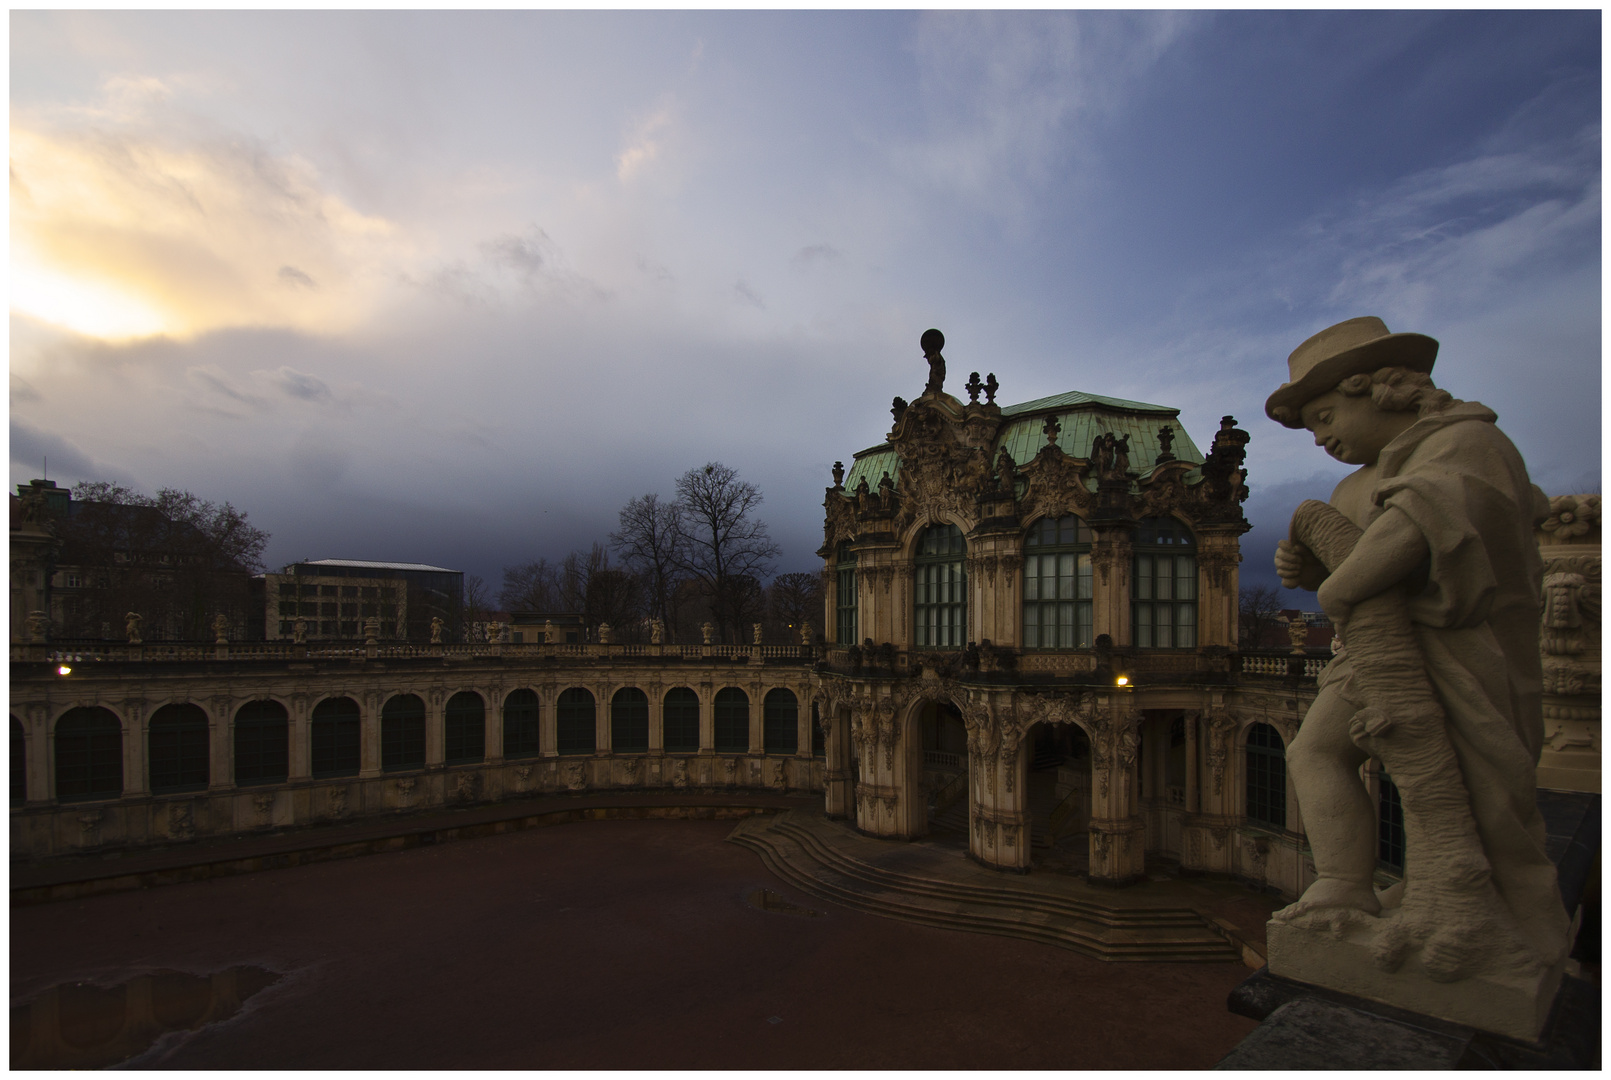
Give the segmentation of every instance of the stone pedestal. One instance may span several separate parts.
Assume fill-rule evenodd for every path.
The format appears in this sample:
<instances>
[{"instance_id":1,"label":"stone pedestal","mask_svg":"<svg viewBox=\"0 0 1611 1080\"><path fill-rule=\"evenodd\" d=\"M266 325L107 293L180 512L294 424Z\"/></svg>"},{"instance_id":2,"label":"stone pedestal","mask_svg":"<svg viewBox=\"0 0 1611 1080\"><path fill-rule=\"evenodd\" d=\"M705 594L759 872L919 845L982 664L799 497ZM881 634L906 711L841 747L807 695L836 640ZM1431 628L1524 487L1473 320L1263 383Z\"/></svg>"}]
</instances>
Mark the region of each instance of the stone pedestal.
<instances>
[{"instance_id":1,"label":"stone pedestal","mask_svg":"<svg viewBox=\"0 0 1611 1080\"><path fill-rule=\"evenodd\" d=\"M1533 976L1496 972L1451 982L1437 982L1427 976L1417 955L1412 955L1396 973L1378 969L1369 950L1374 935L1370 927L1356 926L1339 936L1271 921L1267 926L1268 966L1273 975L1343 993L1527 1042L1538 1040L1563 977L1564 962Z\"/></svg>"}]
</instances>

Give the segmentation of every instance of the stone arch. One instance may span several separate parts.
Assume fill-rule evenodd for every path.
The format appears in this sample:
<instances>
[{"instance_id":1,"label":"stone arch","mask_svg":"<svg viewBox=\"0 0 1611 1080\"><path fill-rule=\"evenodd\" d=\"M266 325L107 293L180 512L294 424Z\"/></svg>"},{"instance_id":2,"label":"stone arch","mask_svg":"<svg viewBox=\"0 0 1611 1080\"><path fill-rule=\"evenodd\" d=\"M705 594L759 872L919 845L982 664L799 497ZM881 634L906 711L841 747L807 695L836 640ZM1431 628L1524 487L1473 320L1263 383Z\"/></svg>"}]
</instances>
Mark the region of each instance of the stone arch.
<instances>
[{"instance_id":1,"label":"stone arch","mask_svg":"<svg viewBox=\"0 0 1611 1080\"><path fill-rule=\"evenodd\" d=\"M897 727L901 741L900 757L904 766L898 779L901 803L909 805L908 816L915 835L927 835L935 831L935 824L960 802L964 810L959 836L966 838L972 787L973 757L965 716L967 704L953 687L943 686L933 689L922 689L900 711ZM932 709L937 734L943 732L947 740L945 748L925 746L925 723ZM946 767L940 757L954 757L953 767ZM954 721L955 729L951 728L946 721Z\"/></svg>"},{"instance_id":2,"label":"stone arch","mask_svg":"<svg viewBox=\"0 0 1611 1080\"><path fill-rule=\"evenodd\" d=\"M754 707L748 691L739 686L728 685L717 689L713 699L713 743L716 754L747 753L749 748L749 728L750 710ZM738 745L742 732L742 746Z\"/></svg>"},{"instance_id":3,"label":"stone arch","mask_svg":"<svg viewBox=\"0 0 1611 1080\"><path fill-rule=\"evenodd\" d=\"M503 754L506 759L512 759L538 756L541 751L541 696L532 686L520 686L512 689L502 697L500 704L500 718L503 725Z\"/></svg>"},{"instance_id":4,"label":"stone arch","mask_svg":"<svg viewBox=\"0 0 1611 1080\"><path fill-rule=\"evenodd\" d=\"M118 798L122 795L125 781L123 756L126 728L121 719L111 709L98 705L70 707L57 717L53 726L54 764L56 799L61 802Z\"/></svg>"},{"instance_id":5,"label":"stone arch","mask_svg":"<svg viewBox=\"0 0 1611 1080\"><path fill-rule=\"evenodd\" d=\"M964 538L964 555L968 550L967 537L976 524L968 521L958 514L947 510L932 510L925 516L914 520L902 533L897 551L897 561L909 565L916 558L918 542L925 530L936 525L954 525Z\"/></svg>"},{"instance_id":6,"label":"stone arch","mask_svg":"<svg viewBox=\"0 0 1611 1080\"><path fill-rule=\"evenodd\" d=\"M112 704L99 700L84 699L58 707L50 717L47 727L47 734L53 738L60 721L70 713L82 708L94 708L104 710L116 718L123 733L127 735L130 730L130 724L123 710Z\"/></svg>"}]
</instances>

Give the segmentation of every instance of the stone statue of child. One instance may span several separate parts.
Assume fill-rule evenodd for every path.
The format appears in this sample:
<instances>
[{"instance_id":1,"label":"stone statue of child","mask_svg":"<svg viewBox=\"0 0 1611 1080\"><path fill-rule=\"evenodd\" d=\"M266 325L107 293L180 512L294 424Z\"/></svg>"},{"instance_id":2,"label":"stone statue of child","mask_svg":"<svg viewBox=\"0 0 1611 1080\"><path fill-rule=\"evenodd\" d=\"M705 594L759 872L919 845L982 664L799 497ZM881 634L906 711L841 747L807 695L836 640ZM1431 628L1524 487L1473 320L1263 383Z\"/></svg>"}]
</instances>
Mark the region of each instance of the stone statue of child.
<instances>
[{"instance_id":1,"label":"stone statue of child","mask_svg":"<svg viewBox=\"0 0 1611 1080\"><path fill-rule=\"evenodd\" d=\"M1548 503L1528 479L1521 457L1482 404L1456 401L1429 380L1438 342L1421 334L1390 333L1380 319L1369 317L1340 323L1310 338L1289 357L1290 380L1269 397L1265 411L1284 426L1307 428L1333 458L1360 467L1338 485L1328 505L1307 501L1293 518L1294 537L1279 544L1275 564L1286 587L1315 588L1345 647L1320 675L1319 691L1286 755L1314 856L1318 880L1273 921L1340 934L1356 926L1368 929L1375 966L1392 973L1415 954L1430 979L1449 982L1487 971L1540 970L1564 956L1568 927L1535 798L1535 767L1542 740L1541 675L1537 636L1541 566L1531 530ZM1369 756L1378 759L1399 789L1405 813L1407 878L1381 895L1373 889L1375 813L1358 771Z\"/></svg>"}]
</instances>

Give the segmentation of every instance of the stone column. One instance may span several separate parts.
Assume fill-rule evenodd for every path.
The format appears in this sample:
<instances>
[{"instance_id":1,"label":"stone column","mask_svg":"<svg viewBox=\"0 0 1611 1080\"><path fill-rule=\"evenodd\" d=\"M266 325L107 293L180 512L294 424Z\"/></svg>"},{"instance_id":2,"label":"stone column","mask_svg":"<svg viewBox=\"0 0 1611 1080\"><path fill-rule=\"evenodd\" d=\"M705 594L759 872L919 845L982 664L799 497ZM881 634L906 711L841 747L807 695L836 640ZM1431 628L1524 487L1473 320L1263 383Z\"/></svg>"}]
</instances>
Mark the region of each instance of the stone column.
<instances>
[{"instance_id":1,"label":"stone column","mask_svg":"<svg viewBox=\"0 0 1611 1080\"><path fill-rule=\"evenodd\" d=\"M543 685L539 695L539 730L540 756L547 758L557 757L557 701L558 691L557 684L551 682Z\"/></svg>"},{"instance_id":2,"label":"stone column","mask_svg":"<svg viewBox=\"0 0 1611 1080\"><path fill-rule=\"evenodd\" d=\"M43 705L29 707L25 722L25 735L27 743L26 782L28 804L48 803L53 797L53 743L49 720L49 708Z\"/></svg>"},{"instance_id":3,"label":"stone column","mask_svg":"<svg viewBox=\"0 0 1611 1080\"><path fill-rule=\"evenodd\" d=\"M749 718L749 739L748 754L758 756L764 754L764 697L760 683L753 683L747 689L751 702Z\"/></svg>"},{"instance_id":4,"label":"stone column","mask_svg":"<svg viewBox=\"0 0 1611 1080\"><path fill-rule=\"evenodd\" d=\"M795 686L789 688L795 695L797 706L796 756L809 759L812 755L813 724L812 719L812 703L809 696L809 688Z\"/></svg>"},{"instance_id":5,"label":"stone column","mask_svg":"<svg viewBox=\"0 0 1611 1080\"><path fill-rule=\"evenodd\" d=\"M311 775L311 751L309 715L312 703L308 694L294 694L291 699L289 714L288 781L308 780Z\"/></svg>"},{"instance_id":6,"label":"stone column","mask_svg":"<svg viewBox=\"0 0 1611 1080\"><path fill-rule=\"evenodd\" d=\"M1090 833L1090 877L1117 885L1140 878L1144 868L1145 822L1137 815L1134 800L1139 742L1139 718L1124 695L1100 694L1094 721L1092 818Z\"/></svg>"},{"instance_id":7,"label":"stone column","mask_svg":"<svg viewBox=\"0 0 1611 1080\"><path fill-rule=\"evenodd\" d=\"M824 716L824 804L827 815L834 818L855 817L855 795L851 789L850 734L848 717L840 714L845 711L836 706Z\"/></svg>"},{"instance_id":8,"label":"stone column","mask_svg":"<svg viewBox=\"0 0 1611 1080\"><path fill-rule=\"evenodd\" d=\"M1122 647L1133 645L1130 603L1132 592L1131 576L1133 567L1133 525L1121 524L1093 526L1092 564L1093 592L1093 635L1109 634L1115 646Z\"/></svg>"},{"instance_id":9,"label":"stone column","mask_svg":"<svg viewBox=\"0 0 1611 1080\"><path fill-rule=\"evenodd\" d=\"M664 753L664 703L665 687L655 681L646 691L649 698L648 706L649 726L649 754L661 757Z\"/></svg>"},{"instance_id":10,"label":"stone column","mask_svg":"<svg viewBox=\"0 0 1611 1080\"><path fill-rule=\"evenodd\" d=\"M435 687L425 695L426 729L426 767L443 765L445 758L445 707L446 691Z\"/></svg>"},{"instance_id":11,"label":"stone column","mask_svg":"<svg viewBox=\"0 0 1611 1080\"><path fill-rule=\"evenodd\" d=\"M714 755L714 687L712 682L704 681L699 684L698 689L700 702L699 739L699 754L705 756Z\"/></svg>"},{"instance_id":12,"label":"stone column","mask_svg":"<svg viewBox=\"0 0 1611 1080\"><path fill-rule=\"evenodd\" d=\"M145 702L140 700L125 701L124 711L123 776L123 798L149 795L149 782L146 770L148 720Z\"/></svg>"},{"instance_id":13,"label":"stone column","mask_svg":"<svg viewBox=\"0 0 1611 1080\"><path fill-rule=\"evenodd\" d=\"M1199 717L1196 711L1187 711L1184 719L1186 734L1186 813L1193 814L1200 812L1199 770Z\"/></svg>"},{"instance_id":14,"label":"stone column","mask_svg":"<svg viewBox=\"0 0 1611 1080\"><path fill-rule=\"evenodd\" d=\"M487 689L483 694L483 698L486 703L485 759L489 763L502 763L504 759L504 728L502 720L502 687Z\"/></svg>"},{"instance_id":15,"label":"stone column","mask_svg":"<svg viewBox=\"0 0 1611 1080\"><path fill-rule=\"evenodd\" d=\"M372 691L356 697L362 711L360 719L360 778L368 778L381 776L381 709L382 693Z\"/></svg>"},{"instance_id":16,"label":"stone column","mask_svg":"<svg viewBox=\"0 0 1611 1080\"><path fill-rule=\"evenodd\" d=\"M1023 870L1029 868L1031 834L1028 807L1027 775L1031 748L1023 745L1022 734L1011 720L1011 695L996 695L995 705L981 701L984 728L979 738L970 738L970 851L983 863L1005 869ZM981 752L974 753L975 744Z\"/></svg>"},{"instance_id":17,"label":"stone column","mask_svg":"<svg viewBox=\"0 0 1611 1080\"><path fill-rule=\"evenodd\" d=\"M595 754L607 755L612 753L613 737L611 718L611 711L613 700L612 692L607 684L603 686L590 688L594 694L596 703L595 718Z\"/></svg>"},{"instance_id":18,"label":"stone column","mask_svg":"<svg viewBox=\"0 0 1611 1080\"><path fill-rule=\"evenodd\" d=\"M1245 526L1238 525L1235 532L1217 531L1200 527L1196 532L1198 575L1198 645L1237 648L1239 572L1239 531L1245 531Z\"/></svg>"},{"instance_id":19,"label":"stone column","mask_svg":"<svg viewBox=\"0 0 1611 1080\"><path fill-rule=\"evenodd\" d=\"M227 696L217 696L211 700L209 731L209 790L228 790L234 788L233 763L233 719L234 700Z\"/></svg>"}]
</instances>

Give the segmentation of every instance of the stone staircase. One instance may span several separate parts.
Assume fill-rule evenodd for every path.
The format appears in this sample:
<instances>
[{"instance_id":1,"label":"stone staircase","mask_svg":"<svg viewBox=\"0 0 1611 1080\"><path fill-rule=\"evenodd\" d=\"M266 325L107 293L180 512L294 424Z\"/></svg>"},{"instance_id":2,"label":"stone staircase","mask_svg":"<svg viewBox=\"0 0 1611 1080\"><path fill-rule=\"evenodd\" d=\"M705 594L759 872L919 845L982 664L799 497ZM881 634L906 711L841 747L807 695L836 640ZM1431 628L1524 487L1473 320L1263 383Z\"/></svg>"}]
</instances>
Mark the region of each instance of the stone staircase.
<instances>
[{"instance_id":1,"label":"stone staircase","mask_svg":"<svg viewBox=\"0 0 1611 1080\"><path fill-rule=\"evenodd\" d=\"M1102 889L1062 875L1015 877L977 865L950 848L922 842L910 843L869 838L814 811L787 811L774 817L745 819L728 839L757 852L771 872L807 893L860 911L950 929L1022 938L1062 947L1107 961L1240 962L1242 951L1223 930L1192 908L1151 895L1145 883L1122 890Z\"/></svg>"}]
</instances>

